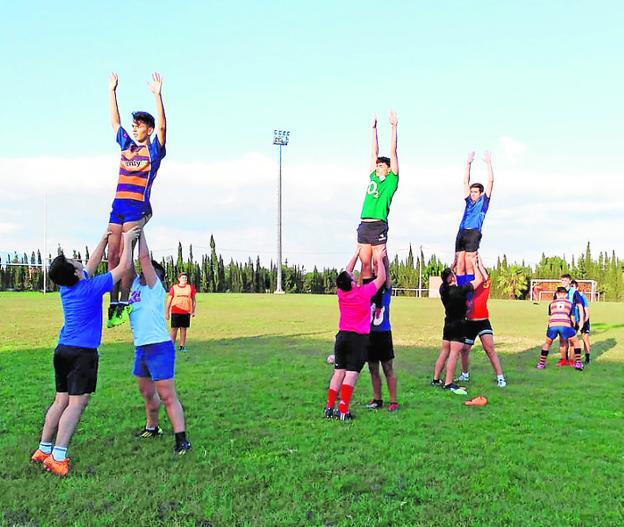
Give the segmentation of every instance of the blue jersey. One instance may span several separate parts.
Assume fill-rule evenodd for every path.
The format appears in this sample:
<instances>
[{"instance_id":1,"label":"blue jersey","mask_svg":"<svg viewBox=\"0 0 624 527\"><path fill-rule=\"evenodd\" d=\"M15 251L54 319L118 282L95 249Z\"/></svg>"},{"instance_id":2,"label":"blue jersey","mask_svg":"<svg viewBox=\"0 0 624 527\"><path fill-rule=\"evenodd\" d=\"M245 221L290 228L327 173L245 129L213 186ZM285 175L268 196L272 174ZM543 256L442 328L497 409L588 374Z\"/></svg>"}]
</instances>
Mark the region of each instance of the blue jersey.
<instances>
[{"instance_id":1,"label":"blue jersey","mask_svg":"<svg viewBox=\"0 0 624 527\"><path fill-rule=\"evenodd\" d=\"M570 287L567 292L567 299L571 302L573 307L572 314L577 322L578 324L579 318L579 311L578 306L579 304L585 306L582 298L580 294L575 287Z\"/></svg>"},{"instance_id":2,"label":"blue jersey","mask_svg":"<svg viewBox=\"0 0 624 527\"><path fill-rule=\"evenodd\" d=\"M382 305L378 306L373 302L371 305L371 332L386 332L391 331L390 318L390 304L392 293L392 288L386 288L384 285L381 290L382 296Z\"/></svg>"},{"instance_id":3,"label":"blue jersey","mask_svg":"<svg viewBox=\"0 0 624 527\"><path fill-rule=\"evenodd\" d=\"M490 199L484 192L477 201L473 202L469 196L464 199L466 203L464 213L458 230L469 229L474 229L480 232L489 206Z\"/></svg>"},{"instance_id":4,"label":"blue jersey","mask_svg":"<svg viewBox=\"0 0 624 527\"><path fill-rule=\"evenodd\" d=\"M141 285L139 276L136 276L132 285L129 302L132 306L132 310L130 314L130 322L135 346L141 346L171 341L171 337L167 329L165 318L165 304L166 292L160 280L151 288L147 285Z\"/></svg>"},{"instance_id":5,"label":"blue jersey","mask_svg":"<svg viewBox=\"0 0 624 527\"><path fill-rule=\"evenodd\" d=\"M584 294L577 290L575 298L577 299L577 302L573 304L574 306L574 315L577 321L579 320L579 311L578 306L579 302L583 307L585 312L585 318L587 318L587 310L589 303L587 299Z\"/></svg>"},{"instance_id":6,"label":"blue jersey","mask_svg":"<svg viewBox=\"0 0 624 527\"><path fill-rule=\"evenodd\" d=\"M81 280L75 285L70 287L60 286L60 295L64 316L64 325L61 329L57 344L87 348L96 348L101 344L102 328L102 296L113 288L112 273L108 273L90 278L85 270L85 279Z\"/></svg>"}]
</instances>

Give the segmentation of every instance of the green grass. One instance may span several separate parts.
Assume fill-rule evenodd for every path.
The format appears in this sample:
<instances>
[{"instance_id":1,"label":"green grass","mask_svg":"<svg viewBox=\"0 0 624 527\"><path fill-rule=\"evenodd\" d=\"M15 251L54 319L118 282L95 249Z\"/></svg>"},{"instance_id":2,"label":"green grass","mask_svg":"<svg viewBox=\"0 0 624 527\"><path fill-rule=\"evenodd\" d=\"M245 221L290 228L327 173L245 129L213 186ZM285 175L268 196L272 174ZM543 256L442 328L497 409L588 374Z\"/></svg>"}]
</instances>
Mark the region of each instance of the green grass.
<instances>
[{"instance_id":1,"label":"green grass","mask_svg":"<svg viewBox=\"0 0 624 527\"><path fill-rule=\"evenodd\" d=\"M163 411L162 424L167 437L157 440L135 440L134 433L144 422L143 404L130 373L133 359L129 327L105 330L98 388L79 426L70 449L72 474L62 481L27 462L37 444L44 414L54 395L52 353L62 318L57 295L0 294L3 317L0 335L0 525L47 525L330 526L615 526L624 524L623 430L624 304L593 304L595 362L584 372L555 368L556 349L543 373L534 369L545 328L545 305L491 300L490 307L498 348L510 386L503 390L496 388L492 371L480 348L474 349L470 395L486 395L491 403L483 408L464 407L462 398L428 386L440 341L442 313L439 301L397 298L392 306L401 410L396 414L367 412L362 406L371 396L369 376L365 371L354 395L355 422L347 424L320 418L331 370L324 360L332 349L337 319L336 299L330 296L199 295L197 316L189 333L189 354L178 357L177 382L186 414L193 453L181 459L173 458L171 430Z\"/></svg>"}]
</instances>

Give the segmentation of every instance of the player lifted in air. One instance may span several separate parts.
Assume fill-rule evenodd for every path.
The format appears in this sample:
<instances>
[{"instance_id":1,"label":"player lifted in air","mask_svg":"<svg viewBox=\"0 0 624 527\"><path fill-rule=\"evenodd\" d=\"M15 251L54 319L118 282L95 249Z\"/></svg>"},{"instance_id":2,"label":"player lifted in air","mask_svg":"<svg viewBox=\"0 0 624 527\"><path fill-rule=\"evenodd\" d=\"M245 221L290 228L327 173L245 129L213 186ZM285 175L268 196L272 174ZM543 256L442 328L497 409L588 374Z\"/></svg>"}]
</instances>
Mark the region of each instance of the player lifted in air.
<instances>
[{"instance_id":1,"label":"player lifted in air","mask_svg":"<svg viewBox=\"0 0 624 527\"><path fill-rule=\"evenodd\" d=\"M575 331L573 326L576 322L573 313L573 304L566 298L567 294L565 287L558 287L555 294L555 299L549 304L548 313L549 317L545 343L542 348L539 361L536 367L542 371L545 367L548 354L551 346L555 338L559 335L561 358L556 366L563 366L567 365L567 353L568 339L575 338ZM583 365L580 359L580 351L574 365L577 370L582 371Z\"/></svg>"},{"instance_id":2,"label":"player lifted in air","mask_svg":"<svg viewBox=\"0 0 624 527\"><path fill-rule=\"evenodd\" d=\"M489 206L494 180L491 157L491 153L486 151L483 156L483 160L486 164L488 172L488 180L486 188L480 183L470 183L471 167L475 157L475 152L470 152L467 157L464 178L464 185L465 207L455 244L455 260L454 269L457 275L457 285L462 285L474 280L475 260L482 236L482 226Z\"/></svg>"},{"instance_id":3,"label":"player lifted in air","mask_svg":"<svg viewBox=\"0 0 624 527\"><path fill-rule=\"evenodd\" d=\"M121 155L118 182L109 221L109 230L113 233L110 237L108 251L108 269L116 268L122 248L121 233L129 230L135 226L143 227L149 220L152 214L150 199L151 189L162 159L166 156L166 124L165 113L161 95L162 79L158 73L152 73L152 82L148 84L150 91L154 94L157 112L157 123L152 115L146 112L138 111L133 113L132 138L122 126L117 102L116 91L118 84L118 76L113 72L109 83L111 110L111 122L116 135L116 140L121 149ZM130 310L128 299L134 273L131 268L123 277L120 284L116 285L111 294L107 326L112 327L127 321ZM150 137L156 132L154 140Z\"/></svg>"},{"instance_id":4,"label":"player lifted in air","mask_svg":"<svg viewBox=\"0 0 624 527\"><path fill-rule=\"evenodd\" d=\"M372 124L372 149L369 181L361 213L361 222L357 230L357 238L359 250L359 258L361 262L361 278L363 283L367 283L373 280L372 271L373 254L386 248L388 233L388 217L391 203L398 186L399 178L399 171L397 149L397 130L398 120L395 112L389 112L389 120L391 127L391 136L390 157L379 157L379 149L377 131L377 117L373 115ZM387 258L384 263L386 274L388 271ZM382 302L379 298L378 305Z\"/></svg>"}]
</instances>

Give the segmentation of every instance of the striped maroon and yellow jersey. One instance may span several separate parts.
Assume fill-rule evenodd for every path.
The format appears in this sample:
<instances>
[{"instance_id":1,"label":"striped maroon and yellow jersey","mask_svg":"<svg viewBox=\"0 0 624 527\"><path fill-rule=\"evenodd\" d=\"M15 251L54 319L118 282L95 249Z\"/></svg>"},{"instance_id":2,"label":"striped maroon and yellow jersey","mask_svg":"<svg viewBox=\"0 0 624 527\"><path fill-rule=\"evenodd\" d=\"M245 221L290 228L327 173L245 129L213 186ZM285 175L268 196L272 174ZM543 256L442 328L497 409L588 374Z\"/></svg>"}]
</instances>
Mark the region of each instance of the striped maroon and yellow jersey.
<instances>
[{"instance_id":1,"label":"striped maroon and yellow jersey","mask_svg":"<svg viewBox=\"0 0 624 527\"><path fill-rule=\"evenodd\" d=\"M548 309L549 314L548 327L572 327L571 319L572 307L573 307L571 302L564 298L565 299L556 299L551 302Z\"/></svg>"},{"instance_id":2,"label":"striped maroon and yellow jersey","mask_svg":"<svg viewBox=\"0 0 624 527\"><path fill-rule=\"evenodd\" d=\"M159 169L161 161L166 155L166 147L160 145L157 138L148 145L139 145L135 143L121 126L117 134L117 141L121 148L121 155L118 181L115 199L127 199L144 202L149 202L151 187Z\"/></svg>"}]
</instances>

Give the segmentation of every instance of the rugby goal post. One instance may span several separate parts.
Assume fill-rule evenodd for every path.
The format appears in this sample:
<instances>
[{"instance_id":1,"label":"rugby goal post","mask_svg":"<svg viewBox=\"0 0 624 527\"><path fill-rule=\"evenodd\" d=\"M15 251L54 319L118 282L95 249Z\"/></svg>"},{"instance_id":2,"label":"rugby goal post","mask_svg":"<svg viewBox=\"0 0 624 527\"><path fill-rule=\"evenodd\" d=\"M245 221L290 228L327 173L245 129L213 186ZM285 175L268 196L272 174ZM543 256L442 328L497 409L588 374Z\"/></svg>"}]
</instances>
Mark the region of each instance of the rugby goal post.
<instances>
[{"instance_id":1,"label":"rugby goal post","mask_svg":"<svg viewBox=\"0 0 624 527\"><path fill-rule=\"evenodd\" d=\"M552 300L552 299L557 288L561 285L561 281L557 279L530 279L530 299L533 301ZM597 287L597 282L594 280L576 280L578 284L578 290L586 296L589 301L594 302L599 300L599 293Z\"/></svg>"}]
</instances>

